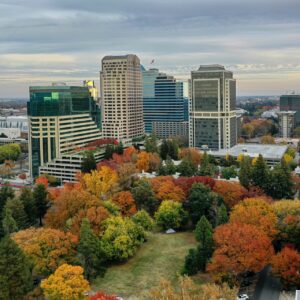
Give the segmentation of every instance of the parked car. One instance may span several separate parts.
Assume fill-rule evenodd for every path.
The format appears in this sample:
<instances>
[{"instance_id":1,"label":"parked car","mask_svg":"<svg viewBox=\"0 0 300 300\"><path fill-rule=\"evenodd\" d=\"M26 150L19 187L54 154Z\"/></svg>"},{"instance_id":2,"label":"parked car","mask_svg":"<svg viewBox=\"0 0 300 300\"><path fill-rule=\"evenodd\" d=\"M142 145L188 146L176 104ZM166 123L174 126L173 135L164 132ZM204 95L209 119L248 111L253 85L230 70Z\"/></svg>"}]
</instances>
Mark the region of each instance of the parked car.
<instances>
[{"instance_id":1,"label":"parked car","mask_svg":"<svg viewBox=\"0 0 300 300\"><path fill-rule=\"evenodd\" d=\"M246 294L240 294L237 298L237 300L249 300L250 299L248 295Z\"/></svg>"}]
</instances>

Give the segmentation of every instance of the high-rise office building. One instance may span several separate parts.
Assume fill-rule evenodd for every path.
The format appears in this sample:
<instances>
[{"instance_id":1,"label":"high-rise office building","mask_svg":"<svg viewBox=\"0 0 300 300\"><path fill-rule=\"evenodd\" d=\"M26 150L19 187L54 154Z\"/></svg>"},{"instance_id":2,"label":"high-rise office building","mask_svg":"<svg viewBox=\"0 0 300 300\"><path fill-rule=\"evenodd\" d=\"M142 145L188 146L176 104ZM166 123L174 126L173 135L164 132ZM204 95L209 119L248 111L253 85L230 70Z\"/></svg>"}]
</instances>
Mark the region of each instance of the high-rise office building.
<instances>
[{"instance_id":1,"label":"high-rise office building","mask_svg":"<svg viewBox=\"0 0 300 300\"><path fill-rule=\"evenodd\" d=\"M282 95L280 98L280 111L296 111L295 118L295 124L299 124L300 122L300 95L290 94L292 95Z\"/></svg>"},{"instance_id":2,"label":"high-rise office building","mask_svg":"<svg viewBox=\"0 0 300 300\"><path fill-rule=\"evenodd\" d=\"M143 108L145 128L145 133L154 133L161 138L167 138L171 136L188 136L188 98L184 97L184 87L183 82L179 82L173 77L161 72L157 69L150 69L148 70L143 70Z\"/></svg>"},{"instance_id":3,"label":"high-rise office building","mask_svg":"<svg viewBox=\"0 0 300 300\"><path fill-rule=\"evenodd\" d=\"M142 90L142 73L139 58L135 55L129 54L131 55L119 56L105 56L102 60L102 69L100 73L101 91L101 104L102 114L103 136L109 138L115 138L124 141L140 137L144 135L143 111Z\"/></svg>"},{"instance_id":4,"label":"high-rise office building","mask_svg":"<svg viewBox=\"0 0 300 300\"><path fill-rule=\"evenodd\" d=\"M237 131L236 102L236 83L232 73L220 65L201 65L197 71L192 71L191 76L191 87L192 99L190 109L190 146L199 148L218 149L226 149L234 146L237 142Z\"/></svg>"},{"instance_id":5,"label":"high-rise office building","mask_svg":"<svg viewBox=\"0 0 300 300\"><path fill-rule=\"evenodd\" d=\"M30 87L30 100L27 105L29 122L29 160L31 177L35 177L42 173L46 173L56 176L62 180L75 181L75 174L81 169L82 153L78 150L91 142L101 138L101 129L100 110L91 96L87 87L59 85L54 85L50 86L44 86Z\"/></svg>"},{"instance_id":6,"label":"high-rise office building","mask_svg":"<svg viewBox=\"0 0 300 300\"><path fill-rule=\"evenodd\" d=\"M295 119L296 111L280 111L276 114L278 114L279 120L279 126L280 136L283 138L289 138L292 136L292 132L294 128L295 124Z\"/></svg>"}]
</instances>

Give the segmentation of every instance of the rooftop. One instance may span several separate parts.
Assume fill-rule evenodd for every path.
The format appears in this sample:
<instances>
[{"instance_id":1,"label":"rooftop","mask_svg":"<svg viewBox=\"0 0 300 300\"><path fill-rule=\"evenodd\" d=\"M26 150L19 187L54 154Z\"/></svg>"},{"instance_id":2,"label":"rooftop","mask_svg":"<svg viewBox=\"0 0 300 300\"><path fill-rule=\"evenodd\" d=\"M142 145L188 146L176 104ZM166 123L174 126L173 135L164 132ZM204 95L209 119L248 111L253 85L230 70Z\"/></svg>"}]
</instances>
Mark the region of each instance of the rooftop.
<instances>
[{"instance_id":1,"label":"rooftop","mask_svg":"<svg viewBox=\"0 0 300 300\"><path fill-rule=\"evenodd\" d=\"M248 155L251 157L256 157L260 154L264 157L262 158L269 159L280 160L283 156L287 150L288 146L286 145L263 144L238 144L233 147L229 149L222 149L218 151L211 151L208 153L214 156L225 156L228 154L234 157L236 157L240 154Z\"/></svg>"}]
</instances>

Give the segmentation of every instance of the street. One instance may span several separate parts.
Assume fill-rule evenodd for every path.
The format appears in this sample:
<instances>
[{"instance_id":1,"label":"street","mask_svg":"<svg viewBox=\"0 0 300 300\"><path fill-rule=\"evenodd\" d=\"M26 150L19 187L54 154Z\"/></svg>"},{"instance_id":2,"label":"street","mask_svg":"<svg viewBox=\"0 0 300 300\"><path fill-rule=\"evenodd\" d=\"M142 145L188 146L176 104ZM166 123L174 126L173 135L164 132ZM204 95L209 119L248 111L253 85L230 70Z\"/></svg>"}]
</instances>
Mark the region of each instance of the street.
<instances>
[{"instance_id":1,"label":"street","mask_svg":"<svg viewBox=\"0 0 300 300\"><path fill-rule=\"evenodd\" d=\"M270 267L266 267L260 274L260 276L254 293L253 300L279 300L281 284L280 285L280 280L270 275Z\"/></svg>"}]
</instances>

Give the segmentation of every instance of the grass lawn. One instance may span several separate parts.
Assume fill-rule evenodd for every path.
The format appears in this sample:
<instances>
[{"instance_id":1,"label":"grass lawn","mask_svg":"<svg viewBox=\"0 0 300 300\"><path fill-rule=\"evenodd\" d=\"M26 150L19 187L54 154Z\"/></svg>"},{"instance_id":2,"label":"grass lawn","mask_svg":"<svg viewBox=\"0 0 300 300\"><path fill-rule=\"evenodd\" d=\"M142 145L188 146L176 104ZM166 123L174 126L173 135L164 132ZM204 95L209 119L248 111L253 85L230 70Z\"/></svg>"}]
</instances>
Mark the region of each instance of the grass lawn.
<instances>
[{"instance_id":1,"label":"grass lawn","mask_svg":"<svg viewBox=\"0 0 300 300\"><path fill-rule=\"evenodd\" d=\"M126 298L135 299L145 299L146 291L154 286L158 285L161 278L165 278L175 283L177 274L181 272L185 257L189 249L196 246L196 242L193 233L187 232L180 232L173 234L154 233L149 236L148 241L142 245L134 257L127 262L123 264L110 267L103 278L97 277L93 283L93 290L102 290L108 293L112 293Z\"/></svg>"}]
</instances>

